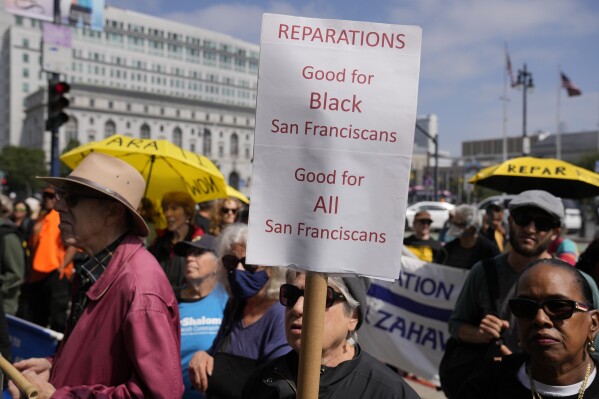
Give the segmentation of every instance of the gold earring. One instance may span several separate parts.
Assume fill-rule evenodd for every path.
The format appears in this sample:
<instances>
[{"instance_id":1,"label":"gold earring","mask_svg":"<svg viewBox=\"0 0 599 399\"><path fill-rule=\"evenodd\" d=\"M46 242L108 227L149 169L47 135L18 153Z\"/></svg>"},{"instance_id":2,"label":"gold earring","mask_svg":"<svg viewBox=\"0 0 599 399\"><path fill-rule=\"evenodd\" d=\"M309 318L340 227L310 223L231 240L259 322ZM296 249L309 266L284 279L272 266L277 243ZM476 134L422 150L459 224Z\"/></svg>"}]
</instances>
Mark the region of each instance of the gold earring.
<instances>
[{"instance_id":1,"label":"gold earring","mask_svg":"<svg viewBox=\"0 0 599 399\"><path fill-rule=\"evenodd\" d=\"M593 341L589 341L587 344L587 348L590 353L594 353L596 350L595 345L594 347L594 343Z\"/></svg>"}]
</instances>

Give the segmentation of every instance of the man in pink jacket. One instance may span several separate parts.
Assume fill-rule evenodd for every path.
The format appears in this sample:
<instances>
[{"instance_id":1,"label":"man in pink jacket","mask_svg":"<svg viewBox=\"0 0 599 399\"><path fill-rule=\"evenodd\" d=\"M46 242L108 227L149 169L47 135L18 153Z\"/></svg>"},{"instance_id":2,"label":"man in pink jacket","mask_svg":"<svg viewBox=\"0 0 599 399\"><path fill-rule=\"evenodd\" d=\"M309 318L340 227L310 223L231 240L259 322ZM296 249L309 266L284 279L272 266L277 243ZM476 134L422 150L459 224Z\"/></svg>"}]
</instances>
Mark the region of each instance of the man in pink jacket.
<instances>
[{"instance_id":1,"label":"man in pink jacket","mask_svg":"<svg viewBox=\"0 0 599 399\"><path fill-rule=\"evenodd\" d=\"M183 389L180 361L180 332L178 307L174 294L164 273L155 259L144 247L140 237L148 235L148 228L136 210L144 192L145 183L142 177L133 167L118 159L95 152L87 156L67 178L47 177L41 178L56 187L57 202L54 208L60 213L60 229L63 240L68 244L82 249L89 257L75 274L71 313L66 328L65 336L55 356L48 359L28 359L14 364L39 391L39 398L181 398ZM13 397L18 398L19 392L11 382L10 390Z\"/></svg>"}]
</instances>

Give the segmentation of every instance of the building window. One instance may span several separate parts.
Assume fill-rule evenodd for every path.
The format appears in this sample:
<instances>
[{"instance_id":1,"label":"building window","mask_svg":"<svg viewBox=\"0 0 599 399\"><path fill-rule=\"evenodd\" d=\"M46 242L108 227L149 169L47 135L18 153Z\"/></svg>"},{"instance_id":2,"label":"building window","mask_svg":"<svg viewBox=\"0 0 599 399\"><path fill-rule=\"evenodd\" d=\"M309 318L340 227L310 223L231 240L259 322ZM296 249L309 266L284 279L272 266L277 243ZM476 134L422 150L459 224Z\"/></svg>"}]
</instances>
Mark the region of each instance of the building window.
<instances>
[{"instance_id":1,"label":"building window","mask_svg":"<svg viewBox=\"0 0 599 399\"><path fill-rule=\"evenodd\" d=\"M245 150L245 157L246 159L250 159L250 150L251 149L247 148Z\"/></svg>"},{"instance_id":2,"label":"building window","mask_svg":"<svg viewBox=\"0 0 599 399\"><path fill-rule=\"evenodd\" d=\"M126 124L126 128L129 129L130 127L130 122L127 121Z\"/></svg>"},{"instance_id":3,"label":"building window","mask_svg":"<svg viewBox=\"0 0 599 399\"><path fill-rule=\"evenodd\" d=\"M126 107L127 111L131 111L131 104L127 104Z\"/></svg>"},{"instance_id":4,"label":"building window","mask_svg":"<svg viewBox=\"0 0 599 399\"><path fill-rule=\"evenodd\" d=\"M111 120L108 120L105 125L104 134L105 138L107 138L115 134L116 134L116 127L115 123Z\"/></svg>"},{"instance_id":5,"label":"building window","mask_svg":"<svg viewBox=\"0 0 599 399\"><path fill-rule=\"evenodd\" d=\"M145 123L141 126L140 133L140 137L143 139L150 139L150 127L146 124Z\"/></svg>"},{"instance_id":6,"label":"building window","mask_svg":"<svg viewBox=\"0 0 599 399\"><path fill-rule=\"evenodd\" d=\"M111 101L108 102L108 107L109 109L113 109L113 102Z\"/></svg>"},{"instance_id":7,"label":"building window","mask_svg":"<svg viewBox=\"0 0 599 399\"><path fill-rule=\"evenodd\" d=\"M180 128L176 127L173 131L173 143L178 146L181 147L182 145L182 132Z\"/></svg>"},{"instance_id":8,"label":"building window","mask_svg":"<svg viewBox=\"0 0 599 399\"><path fill-rule=\"evenodd\" d=\"M222 144L220 146L219 144L218 150L218 154L219 158L222 158L224 155L224 148Z\"/></svg>"},{"instance_id":9,"label":"building window","mask_svg":"<svg viewBox=\"0 0 599 399\"><path fill-rule=\"evenodd\" d=\"M22 42L22 46L26 48L30 47L29 46L29 40L27 38L23 38Z\"/></svg>"},{"instance_id":10,"label":"building window","mask_svg":"<svg viewBox=\"0 0 599 399\"><path fill-rule=\"evenodd\" d=\"M89 120L89 124L92 125L94 124L94 118L90 118Z\"/></svg>"},{"instance_id":11,"label":"building window","mask_svg":"<svg viewBox=\"0 0 599 399\"><path fill-rule=\"evenodd\" d=\"M238 173L236 171L232 171L229 176L228 180L228 184L232 187L236 189L239 189L240 178Z\"/></svg>"},{"instance_id":12,"label":"building window","mask_svg":"<svg viewBox=\"0 0 599 399\"><path fill-rule=\"evenodd\" d=\"M94 107L95 106L95 102L94 99L90 98L89 101L89 103L90 107Z\"/></svg>"},{"instance_id":13,"label":"building window","mask_svg":"<svg viewBox=\"0 0 599 399\"><path fill-rule=\"evenodd\" d=\"M25 53L24 52L22 59L23 59L23 63L28 63L29 61L29 54Z\"/></svg>"},{"instance_id":14,"label":"building window","mask_svg":"<svg viewBox=\"0 0 599 399\"><path fill-rule=\"evenodd\" d=\"M239 151L238 150L238 146L239 142L238 135L235 133L234 132L231 136L230 141L230 155L233 156L237 156Z\"/></svg>"},{"instance_id":15,"label":"building window","mask_svg":"<svg viewBox=\"0 0 599 399\"><path fill-rule=\"evenodd\" d=\"M204 129L203 144L203 154L208 157L211 156L211 149L212 145L211 134L210 130L206 129Z\"/></svg>"},{"instance_id":16,"label":"building window","mask_svg":"<svg viewBox=\"0 0 599 399\"><path fill-rule=\"evenodd\" d=\"M190 143L190 150L191 152L195 152L196 148L195 150L195 143Z\"/></svg>"},{"instance_id":17,"label":"building window","mask_svg":"<svg viewBox=\"0 0 599 399\"><path fill-rule=\"evenodd\" d=\"M67 143L77 139L78 125L76 117L70 116L68 121L65 126L65 131L67 142Z\"/></svg>"},{"instance_id":18,"label":"building window","mask_svg":"<svg viewBox=\"0 0 599 399\"><path fill-rule=\"evenodd\" d=\"M27 83L23 83L22 85L22 89L23 93L28 93L29 91L29 84Z\"/></svg>"}]
</instances>

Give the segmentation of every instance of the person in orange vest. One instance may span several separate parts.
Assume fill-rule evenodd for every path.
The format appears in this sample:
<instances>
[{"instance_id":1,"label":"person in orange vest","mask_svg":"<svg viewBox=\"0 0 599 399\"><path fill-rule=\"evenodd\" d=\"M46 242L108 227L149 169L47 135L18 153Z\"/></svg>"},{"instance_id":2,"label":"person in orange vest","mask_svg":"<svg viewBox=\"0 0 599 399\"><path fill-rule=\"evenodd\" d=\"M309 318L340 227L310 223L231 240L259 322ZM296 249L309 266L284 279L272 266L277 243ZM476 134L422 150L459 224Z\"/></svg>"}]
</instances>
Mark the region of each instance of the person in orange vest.
<instances>
[{"instance_id":1,"label":"person in orange vest","mask_svg":"<svg viewBox=\"0 0 599 399\"><path fill-rule=\"evenodd\" d=\"M32 253L32 269L26 279L26 286L24 287L25 305L22 315L28 320L43 327L47 327L59 332L63 332L66 326L68 305L70 296L70 281L73 271L73 257L77 251L76 247L65 246L61 238L59 228L60 220L58 212L53 209L56 202L55 188L48 187L42 191L42 211L35 223L29 243Z\"/></svg>"}]
</instances>

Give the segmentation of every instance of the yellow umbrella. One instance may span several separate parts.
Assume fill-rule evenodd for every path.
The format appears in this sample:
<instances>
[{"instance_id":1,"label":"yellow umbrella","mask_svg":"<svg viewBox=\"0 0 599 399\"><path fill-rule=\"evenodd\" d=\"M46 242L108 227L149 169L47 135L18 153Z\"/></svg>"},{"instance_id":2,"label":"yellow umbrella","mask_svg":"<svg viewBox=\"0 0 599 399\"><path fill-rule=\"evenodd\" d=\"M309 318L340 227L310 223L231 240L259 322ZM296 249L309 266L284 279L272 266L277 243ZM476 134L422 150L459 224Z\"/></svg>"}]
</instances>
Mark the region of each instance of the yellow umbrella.
<instances>
[{"instance_id":1,"label":"yellow umbrella","mask_svg":"<svg viewBox=\"0 0 599 399\"><path fill-rule=\"evenodd\" d=\"M98 151L121 159L135 167L146 180L146 193L143 195L158 203L165 193L171 191L184 191L189 193L197 203L227 196L225 179L216 166L207 158L181 148L166 140L140 139L118 135L114 135L101 141L88 143L63 154L60 158L68 167L75 168L90 152Z\"/></svg>"},{"instance_id":2,"label":"yellow umbrella","mask_svg":"<svg viewBox=\"0 0 599 399\"><path fill-rule=\"evenodd\" d=\"M228 185L227 184L226 191L228 196L236 198L240 200L246 204L249 204L249 199L245 195L234 188Z\"/></svg>"},{"instance_id":3,"label":"yellow umbrella","mask_svg":"<svg viewBox=\"0 0 599 399\"><path fill-rule=\"evenodd\" d=\"M599 195L599 174L561 160L548 158L518 157L481 170L467 182L496 190L502 192L516 194L526 190L535 189L545 190L557 196L568 198L585 198Z\"/></svg>"}]
</instances>

